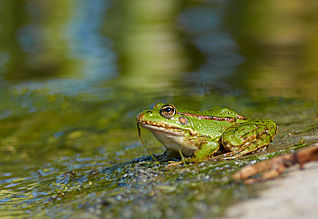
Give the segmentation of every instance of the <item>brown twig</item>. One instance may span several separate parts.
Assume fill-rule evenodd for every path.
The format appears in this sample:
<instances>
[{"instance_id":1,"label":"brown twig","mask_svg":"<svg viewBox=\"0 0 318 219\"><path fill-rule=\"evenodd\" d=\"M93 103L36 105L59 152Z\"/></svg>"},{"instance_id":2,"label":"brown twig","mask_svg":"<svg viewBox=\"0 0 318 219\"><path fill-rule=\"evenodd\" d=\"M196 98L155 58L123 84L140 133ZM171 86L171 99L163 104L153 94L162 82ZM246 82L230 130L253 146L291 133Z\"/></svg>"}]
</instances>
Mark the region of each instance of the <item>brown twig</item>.
<instances>
[{"instance_id":1,"label":"brown twig","mask_svg":"<svg viewBox=\"0 0 318 219\"><path fill-rule=\"evenodd\" d=\"M290 167L296 164L299 164L301 170L305 164L312 161L318 161L318 143L317 143L309 147L304 148L295 153L283 155L276 157L266 161L263 161L259 163L242 168L239 172L236 172L233 176L234 179L243 179L245 184L251 184L262 181L275 178L285 171L285 169ZM264 173L258 178L248 178L260 173Z\"/></svg>"}]
</instances>

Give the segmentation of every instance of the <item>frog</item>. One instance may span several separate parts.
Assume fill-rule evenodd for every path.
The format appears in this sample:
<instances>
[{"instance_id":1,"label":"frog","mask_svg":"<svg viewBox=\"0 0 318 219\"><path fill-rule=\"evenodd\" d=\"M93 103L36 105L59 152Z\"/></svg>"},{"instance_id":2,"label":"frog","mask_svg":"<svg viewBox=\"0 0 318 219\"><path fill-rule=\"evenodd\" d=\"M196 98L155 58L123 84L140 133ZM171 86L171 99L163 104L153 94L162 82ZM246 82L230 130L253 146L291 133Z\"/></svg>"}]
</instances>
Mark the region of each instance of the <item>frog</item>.
<instances>
[{"instance_id":1,"label":"frog","mask_svg":"<svg viewBox=\"0 0 318 219\"><path fill-rule=\"evenodd\" d=\"M150 110L144 110L136 116L137 124L151 132L163 145L166 149L164 153L161 157L157 157L159 161L167 161L179 154L184 157L187 163L202 162L213 158L230 159L235 159L244 155L265 150L272 141L276 135L278 127L271 119L250 119L235 112L225 107L215 106L208 110L204 111L196 111L184 109L178 109L172 104L166 104L158 101Z\"/></svg>"}]
</instances>

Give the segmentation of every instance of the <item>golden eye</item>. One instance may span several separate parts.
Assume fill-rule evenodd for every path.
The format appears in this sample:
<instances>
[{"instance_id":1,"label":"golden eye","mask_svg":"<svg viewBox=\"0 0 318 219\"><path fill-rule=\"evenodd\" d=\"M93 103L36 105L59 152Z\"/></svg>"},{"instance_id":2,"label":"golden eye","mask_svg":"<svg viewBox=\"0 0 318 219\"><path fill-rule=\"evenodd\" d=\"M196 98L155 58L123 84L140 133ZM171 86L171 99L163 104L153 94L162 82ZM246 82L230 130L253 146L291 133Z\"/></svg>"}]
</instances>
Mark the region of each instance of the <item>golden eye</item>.
<instances>
[{"instance_id":1,"label":"golden eye","mask_svg":"<svg viewBox=\"0 0 318 219\"><path fill-rule=\"evenodd\" d=\"M171 105L166 105L162 106L159 112L162 117L163 115L163 117L168 119L174 116L176 112L176 110L175 106Z\"/></svg>"}]
</instances>

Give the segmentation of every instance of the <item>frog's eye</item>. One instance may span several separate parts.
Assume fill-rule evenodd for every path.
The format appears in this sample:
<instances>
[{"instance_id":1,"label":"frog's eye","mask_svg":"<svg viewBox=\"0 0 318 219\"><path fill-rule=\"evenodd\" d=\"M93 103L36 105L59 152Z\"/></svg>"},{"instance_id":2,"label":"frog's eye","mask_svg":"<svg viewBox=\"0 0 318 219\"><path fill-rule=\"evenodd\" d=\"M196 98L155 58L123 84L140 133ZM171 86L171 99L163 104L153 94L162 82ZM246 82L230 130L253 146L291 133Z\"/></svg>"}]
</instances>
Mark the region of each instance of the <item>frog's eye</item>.
<instances>
[{"instance_id":1,"label":"frog's eye","mask_svg":"<svg viewBox=\"0 0 318 219\"><path fill-rule=\"evenodd\" d=\"M166 105L162 106L159 112L162 117L163 115L163 117L168 119L174 116L176 112L176 110L175 106L171 105Z\"/></svg>"}]
</instances>

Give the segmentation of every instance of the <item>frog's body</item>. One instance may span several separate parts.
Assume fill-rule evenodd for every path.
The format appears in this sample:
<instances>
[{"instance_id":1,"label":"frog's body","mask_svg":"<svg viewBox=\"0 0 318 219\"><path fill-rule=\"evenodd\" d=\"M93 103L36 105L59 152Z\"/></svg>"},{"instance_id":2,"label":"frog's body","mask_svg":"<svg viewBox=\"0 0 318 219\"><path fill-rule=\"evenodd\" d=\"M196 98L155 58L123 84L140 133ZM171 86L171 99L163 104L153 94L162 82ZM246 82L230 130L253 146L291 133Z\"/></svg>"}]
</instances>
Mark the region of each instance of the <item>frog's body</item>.
<instances>
[{"instance_id":1,"label":"frog's body","mask_svg":"<svg viewBox=\"0 0 318 219\"><path fill-rule=\"evenodd\" d=\"M272 141L276 134L277 128L276 124L270 120L259 120L261 119L251 120L246 118L229 109L220 107L215 107L206 111L196 111L177 109L172 104L164 104L159 102L155 104L152 110L146 110L140 113L137 117L137 121L142 127L151 131L154 135L167 149L167 151L171 150L175 152L181 151L184 156L189 157L188 162L198 162L206 160L221 149L226 152L225 157L234 158L265 148Z\"/></svg>"}]
</instances>

